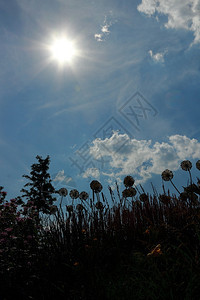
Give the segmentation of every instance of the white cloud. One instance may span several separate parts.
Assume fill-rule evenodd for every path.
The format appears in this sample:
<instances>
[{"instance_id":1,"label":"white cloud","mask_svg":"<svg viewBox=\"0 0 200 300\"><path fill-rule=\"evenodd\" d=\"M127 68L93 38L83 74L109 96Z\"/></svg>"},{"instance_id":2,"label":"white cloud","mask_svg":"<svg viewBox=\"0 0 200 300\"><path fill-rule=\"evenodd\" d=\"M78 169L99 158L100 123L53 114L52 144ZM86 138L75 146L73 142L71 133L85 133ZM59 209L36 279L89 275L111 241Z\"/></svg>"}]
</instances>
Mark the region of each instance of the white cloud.
<instances>
[{"instance_id":1,"label":"white cloud","mask_svg":"<svg viewBox=\"0 0 200 300\"><path fill-rule=\"evenodd\" d=\"M109 21L108 23L107 18L107 16L105 16L103 24L101 27L101 31L100 33L96 33L94 36L96 40L100 42L104 41L109 34L110 34L110 30L108 29L117 21Z\"/></svg>"},{"instance_id":2,"label":"white cloud","mask_svg":"<svg viewBox=\"0 0 200 300\"><path fill-rule=\"evenodd\" d=\"M62 170L58 172L56 176L53 180L53 181L58 182L62 182L62 184L68 184L72 181L72 177L68 177L64 174L64 170Z\"/></svg>"},{"instance_id":3,"label":"white cloud","mask_svg":"<svg viewBox=\"0 0 200 300\"><path fill-rule=\"evenodd\" d=\"M91 155L96 159L102 157L107 157L109 160L107 165L110 171L106 173L101 174L110 178L119 178L120 176L133 175L136 180L136 184L143 183L152 177L153 174L161 174L165 169L169 169L173 171L179 169L181 160L200 158L200 143L195 139L191 139L185 136L179 135L173 135L168 138L169 142L155 142L153 145L151 140L139 140L129 138L127 134L119 134L118 132L114 132L112 136L103 140L101 139L95 139L90 149ZM116 146L123 143L125 144L118 151Z\"/></svg>"},{"instance_id":4,"label":"white cloud","mask_svg":"<svg viewBox=\"0 0 200 300\"><path fill-rule=\"evenodd\" d=\"M159 63L164 63L164 56L166 53L166 51L162 52L158 53L160 52L153 54L153 51L152 50L148 50L150 51L148 52L151 57L152 58L154 62Z\"/></svg>"},{"instance_id":5,"label":"white cloud","mask_svg":"<svg viewBox=\"0 0 200 300\"><path fill-rule=\"evenodd\" d=\"M103 26L102 25L101 31L104 33L110 33L109 29L110 25L106 24Z\"/></svg>"},{"instance_id":6,"label":"white cloud","mask_svg":"<svg viewBox=\"0 0 200 300\"><path fill-rule=\"evenodd\" d=\"M138 11L139 11L151 16L152 15L156 12L156 2L158 1L152 0L142 0L142 3L137 7Z\"/></svg>"},{"instance_id":7,"label":"white cloud","mask_svg":"<svg viewBox=\"0 0 200 300\"><path fill-rule=\"evenodd\" d=\"M138 11L144 13L149 16L156 15L157 20L158 18L157 14L164 15L168 16L168 20L165 26L167 28L180 29L184 29L190 31L192 31L194 35L194 39L193 43L200 43L200 1L198 0L142 0L141 4L137 6Z\"/></svg>"},{"instance_id":8,"label":"white cloud","mask_svg":"<svg viewBox=\"0 0 200 300\"><path fill-rule=\"evenodd\" d=\"M189 137L176 135L177 136L173 136L169 137L169 139L174 148L176 148L177 153L181 160L185 159L185 157L190 157L194 159L199 159L200 155L200 144L195 138L191 139L187 138Z\"/></svg>"},{"instance_id":9,"label":"white cloud","mask_svg":"<svg viewBox=\"0 0 200 300\"><path fill-rule=\"evenodd\" d=\"M95 34L94 36L97 41L99 42L103 41L103 34Z\"/></svg>"},{"instance_id":10,"label":"white cloud","mask_svg":"<svg viewBox=\"0 0 200 300\"><path fill-rule=\"evenodd\" d=\"M83 173L82 177L83 175L83 178L90 178L88 177L98 178L100 177L100 173L99 169L95 168L89 168Z\"/></svg>"}]
</instances>

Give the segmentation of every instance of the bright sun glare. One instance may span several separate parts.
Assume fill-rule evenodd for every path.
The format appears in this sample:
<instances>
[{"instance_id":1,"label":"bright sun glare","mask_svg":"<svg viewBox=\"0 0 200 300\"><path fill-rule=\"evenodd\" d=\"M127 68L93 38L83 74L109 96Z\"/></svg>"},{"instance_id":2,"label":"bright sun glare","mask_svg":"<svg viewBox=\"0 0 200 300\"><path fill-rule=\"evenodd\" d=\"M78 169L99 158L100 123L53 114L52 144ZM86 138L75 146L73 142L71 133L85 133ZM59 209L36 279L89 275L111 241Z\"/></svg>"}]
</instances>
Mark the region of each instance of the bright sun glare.
<instances>
[{"instance_id":1,"label":"bright sun glare","mask_svg":"<svg viewBox=\"0 0 200 300\"><path fill-rule=\"evenodd\" d=\"M65 38L61 38L54 40L50 48L52 55L53 59L57 60L58 62L62 64L67 62L71 62L73 58L76 53L76 50L72 42L68 40Z\"/></svg>"}]
</instances>

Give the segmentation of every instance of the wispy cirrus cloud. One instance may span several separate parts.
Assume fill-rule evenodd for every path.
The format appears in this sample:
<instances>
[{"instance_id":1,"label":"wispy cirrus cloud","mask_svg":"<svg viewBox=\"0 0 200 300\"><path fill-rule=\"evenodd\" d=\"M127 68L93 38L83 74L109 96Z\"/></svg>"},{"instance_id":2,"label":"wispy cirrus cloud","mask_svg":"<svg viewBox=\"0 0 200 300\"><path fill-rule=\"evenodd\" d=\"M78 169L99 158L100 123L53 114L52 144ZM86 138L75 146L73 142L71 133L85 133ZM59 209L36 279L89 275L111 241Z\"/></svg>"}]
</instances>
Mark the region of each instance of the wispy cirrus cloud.
<instances>
[{"instance_id":1,"label":"wispy cirrus cloud","mask_svg":"<svg viewBox=\"0 0 200 300\"><path fill-rule=\"evenodd\" d=\"M138 11L143 13L149 16L155 16L158 21L160 15L167 15L168 19L164 26L168 29L172 28L173 29L184 29L193 32L194 36L193 44L200 43L200 0L183 0L179 1L173 0L164 1L158 0L142 0L141 4L137 6Z\"/></svg>"}]
</instances>

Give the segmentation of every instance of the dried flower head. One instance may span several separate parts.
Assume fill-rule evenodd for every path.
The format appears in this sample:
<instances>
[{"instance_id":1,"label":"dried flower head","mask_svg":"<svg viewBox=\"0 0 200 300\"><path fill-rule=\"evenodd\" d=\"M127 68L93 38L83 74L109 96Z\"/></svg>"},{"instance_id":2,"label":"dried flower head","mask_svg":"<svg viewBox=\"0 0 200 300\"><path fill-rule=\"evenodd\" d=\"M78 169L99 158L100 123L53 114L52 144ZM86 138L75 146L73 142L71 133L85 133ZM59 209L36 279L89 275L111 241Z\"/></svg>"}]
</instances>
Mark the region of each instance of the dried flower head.
<instances>
[{"instance_id":1,"label":"dried flower head","mask_svg":"<svg viewBox=\"0 0 200 300\"><path fill-rule=\"evenodd\" d=\"M82 204L77 204L76 208L78 211L82 211L84 208Z\"/></svg>"},{"instance_id":2,"label":"dried flower head","mask_svg":"<svg viewBox=\"0 0 200 300\"><path fill-rule=\"evenodd\" d=\"M166 181L168 181L172 179L173 178L173 174L172 171L171 171L167 169L163 171L161 175L163 180Z\"/></svg>"},{"instance_id":3,"label":"dried flower head","mask_svg":"<svg viewBox=\"0 0 200 300\"><path fill-rule=\"evenodd\" d=\"M196 163L196 167L199 171L200 169L200 161L199 159Z\"/></svg>"},{"instance_id":4,"label":"dried flower head","mask_svg":"<svg viewBox=\"0 0 200 300\"><path fill-rule=\"evenodd\" d=\"M87 192L84 191L79 194L79 198L82 200L87 200L89 196Z\"/></svg>"},{"instance_id":5,"label":"dried flower head","mask_svg":"<svg viewBox=\"0 0 200 300\"><path fill-rule=\"evenodd\" d=\"M103 209L104 208L102 202L98 201L95 205L96 208L99 209Z\"/></svg>"},{"instance_id":6,"label":"dried flower head","mask_svg":"<svg viewBox=\"0 0 200 300\"><path fill-rule=\"evenodd\" d=\"M72 199L77 199L79 197L79 193L78 190L74 189L70 191L70 194L69 194Z\"/></svg>"},{"instance_id":7,"label":"dried flower head","mask_svg":"<svg viewBox=\"0 0 200 300\"><path fill-rule=\"evenodd\" d=\"M149 199L147 194L143 193L139 196L140 201L143 202L147 202L148 200Z\"/></svg>"},{"instance_id":8,"label":"dried flower head","mask_svg":"<svg viewBox=\"0 0 200 300\"><path fill-rule=\"evenodd\" d=\"M135 188L131 187L127 188L129 189L125 189L122 193L122 196L125 198L130 197L134 197L135 196L137 192Z\"/></svg>"},{"instance_id":9,"label":"dried flower head","mask_svg":"<svg viewBox=\"0 0 200 300\"><path fill-rule=\"evenodd\" d=\"M97 193L101 192L102 188L103 188L101 184L101 183L96 180L93 180L90 184L91 189L96 193Z\"/></svg>"},{"instance_id":10,"label":"dried flower head","mask_svg":"<svg viewBox=\"0 0 200 300\"><path fill-rule=\"evenodd\" d=\"M68 195L68 190L66 188L62 188L58 190L59 195L65 197Z\"/></svg>"},{"instance_id":11,"label":"dried flower head","mask_svg":"<svg viewBox=\"0 0 200 300\"><path fill-rule=\"evenodd\" d=\"M73 210L73 206L71 205L67 205L66 208L66 209L70 214Z\"/></svg>"},{"instance_id":12,"label":"dried flower head","mask_svg":"<svg viewBox=\"0 0 200 300\"><path fill-rule=\"evenodd\" d=\"M183 161L182 161L180 165L182 169L183 170L188 171L192 168L192 164L189 160L185 160Z\"/></svg>"},{"instance_id":13,"label":"dried flower head","mask_svg":"<svg viewBox=\"0 0 200 300\"><path fill-rule=\"evenodd\" d=\"M137 192L135 188L131 187L129 188L128 189L131 195L131 197L135 196Z\"/></svg>"},{"instance_id":14,"label":"dried flower head","mask_svg":"<svg viewBox=\"0 0 200 300\"><path fill-rule=\"evenodd\" d=\"M128 175L130 176L126 176L124 179L124 184L126 188L128 187L132 187L135 181L132 176Z\"/></svg>"},{"instance_id":15,"label":"dried flower head","mask_svg":"<svg viewBox=\"0 0 200 300\"><path fill-rule=\"evenodd\" d=\"M122 191L122 195L124 199L125 198L129 197L129 193L130 194L128 190L129 189L126 189Z\"/></svg>"}]
</instances>

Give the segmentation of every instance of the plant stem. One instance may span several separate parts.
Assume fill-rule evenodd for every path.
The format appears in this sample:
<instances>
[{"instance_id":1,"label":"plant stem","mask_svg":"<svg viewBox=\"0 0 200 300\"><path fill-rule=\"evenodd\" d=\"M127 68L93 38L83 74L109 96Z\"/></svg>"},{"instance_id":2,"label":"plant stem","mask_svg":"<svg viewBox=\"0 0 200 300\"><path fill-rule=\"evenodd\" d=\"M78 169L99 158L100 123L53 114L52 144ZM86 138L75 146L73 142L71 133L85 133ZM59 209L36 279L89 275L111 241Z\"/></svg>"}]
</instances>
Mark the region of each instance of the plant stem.
<instances>
[{"instance_id":1,"label":"plant stem","mask_svg":"<svg viewBox=\"0 0 200 300\"><path fill-rule=\"evenodd\" d=\"M190 183L192 186L192 178L190 170L187 171L189 171L190 179Z\"/></svg>"},{"instance_id":2,"label":"plant stem","mask_svg":"<svg viewBox=\"0 0 200 300\"><path fill-rule=\"evenodd\" d=\"M178 190L170 178L170 181L178 193L180 194L179 190Z\"/></svg>"}]
</instances>

